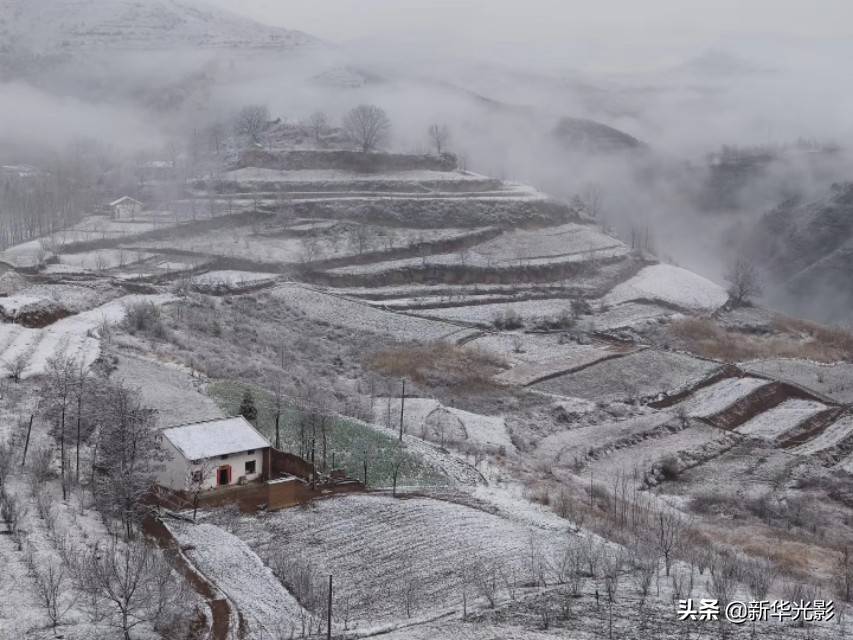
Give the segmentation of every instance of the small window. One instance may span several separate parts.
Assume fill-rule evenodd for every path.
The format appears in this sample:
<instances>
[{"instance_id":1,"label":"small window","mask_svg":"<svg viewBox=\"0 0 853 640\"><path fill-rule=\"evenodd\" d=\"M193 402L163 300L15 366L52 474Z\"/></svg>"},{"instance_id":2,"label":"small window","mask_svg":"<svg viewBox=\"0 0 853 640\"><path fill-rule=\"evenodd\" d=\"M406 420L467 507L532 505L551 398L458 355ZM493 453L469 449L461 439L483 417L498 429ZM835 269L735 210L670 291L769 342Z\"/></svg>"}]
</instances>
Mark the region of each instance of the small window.
<instances>
[{"instance_id":1,"label":"small window","mask_svg":"<svg viewBox=\"0 0 853 640\"><path fill-rule=\"evenodd\" d=\"M195 483L201 483L203 479L203 474L202 470L194 470L192 473L192 481Z\"/></svg>"},{"instance_id":2,"label":"small window","mask_svg":"<svg viewBox=\"0 0 853 640\"><path fill-rule=\"evenodd\" d=\"M247 455L253 455L255 452L254 448L253 450L249 450L247 451Z\"/></svg>"},{"instance_id":3,"label":"small window","mask_svg":"<svg viewBox=\"0 0 853 640\"><path fill-rule=\"evenodd\" d=\"M192 465L197 466L201 464L201 460L193 460L191 461Z\"/></svg>"},{"instance_id":4,"label":"small window","mask_svg":"<svg viewBox=\"0 0 853 640\"><path fill-rule=\"evenodd\" d=\"M221 460L225 460L229 458L228 454L223 454L225 455L221 455L220 458Z\"/></svg>"},{"instance_id":5,"label":"small window","mask_svg":"<svg viewBox=\"0 0 853 640\"><path fill-rule=\"evenodd\" d=\"M247 475L256 473L256 460L250 460L245 463L245 472Z\"/></svg>"}]
</instances>

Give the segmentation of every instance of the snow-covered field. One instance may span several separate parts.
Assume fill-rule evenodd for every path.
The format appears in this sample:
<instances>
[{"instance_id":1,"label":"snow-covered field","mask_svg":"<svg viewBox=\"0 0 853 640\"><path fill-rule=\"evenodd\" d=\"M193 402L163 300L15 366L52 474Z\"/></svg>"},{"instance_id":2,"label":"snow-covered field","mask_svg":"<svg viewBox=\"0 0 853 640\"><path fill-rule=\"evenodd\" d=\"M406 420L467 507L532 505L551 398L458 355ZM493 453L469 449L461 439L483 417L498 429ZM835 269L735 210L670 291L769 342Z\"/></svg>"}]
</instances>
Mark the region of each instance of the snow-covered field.
<instances>
[{"instance_id":1,"label":"snow-covered field","mask_svg":"<svg viewBox=\"0 0 853 640\"><path fill-rule=\"evenodd\" d=\"M223 180L241 182L347 182L379 182L410 183L446 181L451 182L479 182L488 178L474 173L459 171L414 170L367 174L341 170L281 170L253 167L247 167L226 172L221 176Z\"/></svg>"},{"instance_id":2,"label":"snow-covered field","mask_svg":"<svg viewBox=\"0 0 853 640\"><path fill-rule=\"evenodd\" d=\"M500 333L489 333L467 343L469 347L477 348L497 356L512 365L537 365L544 360L559 359L576 362L579 366L588 363L588 358L593 354L604 356L614 353L608 347L598 344L583 345L573 341L563 339L559 334L543 333L504 332Z\"/></svg>"},{"instance_id":3,"label":"snow-covered field","mask_svg":"<svg viewBox=\"0 0 853 640\"><path fill-rule=\"evenodd\" d=\"M447 323L435 321L379 310L366 304L327 294L306 286L295 284L284 284L273 289L270 293L311 319L349 329L381 334L393 340L408 341L434 341L443 340L455 342L474 332L470 329Z\"/></svg>"},{"instance_id":4,"label":"snow-covered field","mask_svg":"<svg viewBox=\"0 0 853 640\"><path fill-rule=\"evenodd\" d=\"M124 317L127 305L142 302L165 304L174 300L174 296L164 294L160 295L127 295L95 308L60 320L43 329L31 329L12 324L0 324L0 369L8 374L10 367L18 357L25 357L26 365L22 377L26 378L44 373L50 359L60 353L73 358L87 368L100 356L100 344L97 334L100 327L121 321Z\"/></svg>"},{"instance_id":5,"label":"snow-covered field","mask_svg":"<svg viewBox=\"0 0 853 640\"><path fill-rule=\"evenodd\" d=\"M754 417L735 429L738 433L770 440L774 439L819 413L827 409L827 406L819 402L808 400L790 399Z\"/></svg>"},{"instance_id":6,"label":"snow-covered field","mask_svg":"<svg viewBox=\"0 0 853 640\"><path fill-rule=\"evenodd\" d=\"M406 398L403 410L405 431L440 444L462 443L466 442L498 450L513 451L514 447L509 437L503 416L487 416L445 406L435 399L427 398ZM373 412L375 421L380 424L391 426L398 423L401 405L399 398L387 398L379 397L374 400Z\"/></svg>"},{"instance_id":7,"label":"snow-covered field","mask_svg":"<svg viewBox=\"0 0 853 640\"><path fill-rule=\"evenodd\" d=\"M361 275L376 274L399 270L416 268L433 265L447 265L470 266L485 268L505 268L515 266L524 266L528 267L579 263L625 256L630 252L623 244L614 246L580 251L575 253L529 257L504 256L499 259L492 255L486 255L479 252L480 245L466 252L435 254L423 257L402 259L370 264L341 267L328 270L330 274L347 275Z\"/></svg>"},{"instance_id":8,"label":"snow-covered field","mask_svg":"<svg viewBox=\"0 0 853 640\"><path fill-rule=\"evenodd\" d=\"M280 264L356 256L365 252L407 248L416 243L457 239L482 232L482 228L476 229L451 228L433 229L413 229L369 226L361 229L351 226L321 235L307 242L304 238L265 234L263 230L248 225L206 231L195 234L141 242L130 246L144 249L185 251L201 255L243 259L261 263Z\"/></svg>"},{"instance_id":9,"label":"snow-covered field","mask_svg":"<svg viewBox=\"0 0 853 640\"><path fill-rule=\"evenodd\" d=\"M611 331L624 328L640 328L644 326L667 321L681 316L681 314L657 305L637 302L626 302L603 310L592 316L590 323L592 328L597 331Z\"/></svg>"},{"instance_id":10,"label":"snow-covered field","mask_svg":"<svg viewBox=\"0 0 853 640\"><path fill-rule=\"evenodd\" d=\"M651 411L622 419L611 419L598 424L591 424L557 432L542 439L537 443L535 456L561 465L572 466L578 461L584 460L591 448L606 448L623 439L641 435L652 431L671 420L674 415L665 411Z\"/></svg>"},{"instance_id":11,"label":"snow-covered field","mask_svg":"<svg viewBox=\"0 0 853 640\"><path fill-rule=\"evenodd\" d=\"M741 364L746 370L796 384L801 385L825 395L841 403L853 403L853 363L841 362L830 364L814 362L805 360L785 358L768 359L752 361Z\"/></svg>"},{"instance_id":12,"label":"snow-covered field","mask_svg":"<svg viewBox=\"0 0 853 640\"><path fill-rule=\"evenodd\" d=\"M160 362L150 358L123 353L117 356L116 368L112 375L114 379L125 382L128 386L138 389L145 406L157 410L156 419L160 427L172 426L224 417L218 405L205 393L203 383L188 371L176 364Z\"/></svg>"},{"instance_id":13,"label":"snow-covered field","mask_svg":"<svg viewBox=\"0 0 853 640\"><path fill-rule=\"evenodd\" d=\"M767 380L758 378L745 377L741 378L727 378L697 391L687 400L683 404L689 416L707 418L715 415L725 410L741 399L771 383Z\"/></svg>"},{"instance_id":14,"label":"snow-covered field","mask_svg":"<svg viewBox=\"0 0 853 640\"><path fill-rule=\"evenodd\" d=\"M135 250L119 249L100 249L87 252L70 254L64 253L58 255L59 263L66 266L69 270L92 271L101 271L130 265L145 261L155 256L155 254Z\"/></svg>"},{"instance_id":15,"label":"snow-covered field","mask_svg":"<svg viewBox=\"0 0 853 640\"><path fill-rule=\"evenodd\" d=\"M847 437L853 434L853 416L849 415L844 415L832 424L825 430L816 437L809 441L790 450L793 454L809 455L818 453L837 444Z\"/></svg>"},{"instance_id":16,"label":"snow-covered field","mask_svg":"<svg viewBox=\"0 0 853 640\"><path fill-rule=\"evenodd\" d=\"M570 352L565 352L558 357L544 358L538 362L518 365L495 376L494 380L501 384L521 386L528 386L546 378L578 370L609 358L620 357L619 352L596 345L576 345L575 349Z\"/></svg>"},{"instance_id":17,"label":"snow-covered field","mask_svg":"<svg viewBox=\"0 0 853 640\"><path fill-rule=\"evenodd\" d=\"M195 287L207 291L229 290L238 291L273 283L275 279L275 274L233 270L210 271L193 277L192 281Z\"/></svg>"},{"instance_id":18,"label":"snow-covered field","mask_svg":"<svg viewBox=\"0 0 853 640\"><path fill-rule=\"evenodd\" d=\"M635 397L649 397L678 388L691 381L701 380L718 367L717 363L701 360L685 354L649 349L595 364L580 371L535 384L535 389L563 396L583 398L593 400L617 400Z\"/></svg>"},{"instance_id":19,"label":"snow-covered field","mask_svg":"<svg viewBox=\"0 0 853 640\"><path fill-rule=\"evenodd\" d=\"M608 304L615 304L635 300L658 300L685 309L700 311L712 311L724 305L728 299L728 295L722 287L711 281L685 269L665 264L659 264L643 268L638 274L629 280L616 286L603 300Z\"/></svg>"},{"instance_id":20,"label":"snow-covered field","mask_svg":"<svg viewBox=\"0 0 853 640\"><path fill-rule=\"evenodd\" d=\"M341 614L348 603L351 623L361 626L421 617L460 607L465 578L470 579L478 564L498 567L505 579L518 585L530 579L531 550L536 550L547 560L553 560L566 544L565 532L518 522L471 507L445 501L422 498L397 499L382 496L354 495L314 503L310 509L297 509L241 520L237 534L261 555L277 549L302 559L321 577L334 574L336 585L333 610ZM475 606L478 597L473 592L469 594L469 607Z\"/></svg>"},{"instance_id":21,"label":"snow-covered field","mask_svg":"<svg viewBox=\"0 0 853 640\"><path fill-rule=\"evenodd\" d=\"M222 591L234 604L242 616L248 629L247 640L275 640L300 630L304 617L309 617L297 601L283 586L256 554L242 540L219 527L208 523L193 523L175 519L166 519L164 521L196 568Z\"/></svg>"},{"instance_id":22,"label":"snow-covered field","mask_svg":"<svg viewBox=\"0 0 853 640\"><path fill-rule=\"evenodd\" d=\"M590 463L588 469L594 477L605 478L613 478L618 473L632 474L633 470L645 471L658 462L671 456L676 457L693 454L705 448L718 450L727 444L732 436L714 427L703 424L695 424L685 429L659 437L650 438L632 446L619 449Z\"/></svg>"},{"instance_id":23,"label":"snow-covered field","mask_svg":"<svg viewBox=\"0 0 853 640\"><path fill-rule=\"evenodd\" d=\"M556 316L562 313L570 313L571 301L565 298L547 299L512 302L418 310L412 312L420 316L487 326L492 325L496 319L508 311L512 311L524 319L540 318L547 316Z\"/></svg>"}]
</instances>

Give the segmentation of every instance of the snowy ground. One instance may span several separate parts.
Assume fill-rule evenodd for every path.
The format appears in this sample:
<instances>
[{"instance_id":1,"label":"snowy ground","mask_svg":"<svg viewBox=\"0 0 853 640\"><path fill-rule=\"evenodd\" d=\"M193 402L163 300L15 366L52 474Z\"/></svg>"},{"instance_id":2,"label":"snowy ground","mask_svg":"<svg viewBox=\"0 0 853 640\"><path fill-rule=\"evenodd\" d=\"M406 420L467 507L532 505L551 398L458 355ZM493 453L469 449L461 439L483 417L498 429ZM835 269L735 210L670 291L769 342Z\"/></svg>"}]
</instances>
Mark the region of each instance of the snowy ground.
<instances>
[{"instance_id":1,"label":"snowy ground","mask_svg":"<svg viewBox=\"0 0 853 640\"><path fill-rule=\"evenodd\" d=\"M712 311L724 305L728 299L728 295L723 288L711 281L685 269L665 264L647 266L631 279L615 287L604 299L607 304L614 304L634 300L658 300L681 308L699 311Z\"/></svg>"},{"instance_id":2,"label":"snowy ground","mask_svg":"<svg viewBox=\"0 0 853 640\"><path fill-rule=\"evenodd\" d=\"M342 275L360 275L379 274L399 270L416 268L433 265L446 265L471 266L485 268L505 268L515 266L539 266L580 263L625 256L630 252L624 245L579 251L574 253L533 257L523 257L504 256L500 258L480 253L480 245L466 252L435 254L423 257L402 259L364 265L356 265L330 269L328 273Z\"/></svg>"},{"instance_id":3,"label":"snowy ground","mask_svg":"<svg viewBox=\"0 0 853 640\"><path fill-rule=\"evenodd\" d=\"M841 417L820 434L811 440L790 450L793 453L804 455L816 454L837 444L846 438L853 434L853 416L846 415Z\"/></svg>"},{"instance_id":4,"label":"snowy ground","mask_svg":"<svg viewBox=\"0 0 853 640\"><path fill-rule=\"evenodd\" d=\"M772 441L786 432L828 408L827 406L819 402L808 400L792 399L784 402L754 417L734 430L739 433Z\"/></svg>"},{"instance_id":5,"label":"snowy ground","mask_svg":"<svg viewBox=\"0 0 853 640\"><path fill-rule=\"evenodd\" d=\"M392 340L409 341L432 341L443 340L455 342L474 332L472 330L448 323L418 318L406 315L383 311L366 304L327 294L307 286L296 284L285 284L272 289L270 294L283 300L292 308L317 321L350 329L381 334Z\"/></svg>"},{"instance_id":6,"label":"snowy ground","mask_svg":"<svg viewBox=\"0 0 853 640\"><path fill-rule=\"evenodd\" d=\"M102 271L131 265L145 261L155 256L155 254L135 250L119 249L101 249L87 252L70 254L64 253L58 255L59 263L71 270L86 271Z\"/></svg>"},{"instance_id":7,"label":"snowy ground","mask_svg":"<svg viewBox=\"0 0 853 640\"><path fill-rule=\"evenodd\" d=\"M351 225L311 238L279 236L267 233L263 229L246 225L205 231L190 236L184 235L168 239L146 240L128 246L136 248L163 251L172 250L190 252L200 255L244 259L259 263L280 264L291 264L317 260L358 256L365 252L407 248L419 243L463 238L469 235L480 233L482 229L445 228L441 229L415 229L369 226L360 231Z\"/></svg>"},{"instance_id":8,"label":"snowy ground","mask_svg":"<svg viewBox=\"0 0 853 640\"><path fill-rule=\"evenodd\" d=\"M196 524L175 519L163 520L196 568L219 588L237 608L249 629L245 640L275 640L300 630L304 618L310 618L295 599L282 585L272 572L244 542L218 526L207 523Z\"/></svg>"},{"instance_id":9,"label":"snowy ground","mask_svg":"<svg viewBox=\"0 0 853 640\"><path fill-rule=\"evenodd\" d=\"M233 270L219 270L207 272L192 278L193 285L200 290L215 292L222 291L232 291L237 292L273 283L275 279L275 274Z\"/></svg>"},{"instance_id":10,"label":"snowy ground","mask_svg":"<svg viewBox=\"0 0 853 640\"><path fill-rule=\"evenodd\" d=\"M529 559L532 547L539 550L544 558L554 559L565 546L565 531L534 527L464 505L439 500L420 498L397 499L381 496L361 495L316 502L308 509L296 509L241 520L237 535L244 540L261 556L282 549L304 560L320 576L334 575L336 585L333 609L340 613L349 607L351 628L422 617L460 606L464 579L471 566L481 562L499 566L507 579L518 584L530 579ZM472 608L477 599L473 592L469 597Z\"/></svg>"},{"instance_id":11,"label":"snowy ground","mask_svg":"<svg viewBox=\"0 0 853 640\"><path fill-rule=\"evenodd\" d=\"M700 380L719 367L718 363L698 359L685 354L648 349L612 360L604 361L579 371L536 384L535 389L563 396L584 398L603 401L652 396L678 388L692 380Z\"/></svg>"},{"instance_id":12,"label":"snowy ground","mask_svg":"<svg viewBox=\"0 0 853 640\"><path fill-rule=\"evenodd\" d=\"M340 170L280 170L252 167L247 167L230 171L221 175L222 179L227 181L246 182L386 182L412 183L440 181L457 182L479 182L488 178L474 173L457 171L444 171L416 170L366 174Z\"/></svg>"},{"instance_id":13,"label":"snowy ground","mask_svg":"<svg viewBox=\"0 0 853 640\"><path fill-rule=\"evenodd\" d=\"M133 355L123 352L117 355L116 369L112 378L125 382L128 386L138 389L145 405L157 411L157 422L160 427L172 426L224 417L218 406L204 391L203 383L188 371L178 365L157 361L152 358Z\"/></svg>"},{"instance_id":14,"label":"snowy ground","mask_svg":"<svg viewBox=\"0 0 853 640\"><path fill-rule=\"evenodd\" d=\"M814 390L842 403L853 403L853 363L841 362L830 364L787 358L770 359L753 361L741 364L745 369L756 373L771 376L777 379L801 385Z\"/></svg>"},{"instance_id":15,"label":"snowy ground","mask_svg":"<svg viewBox=\"0 0 853 640\"><path fill-rule=\"evenodd\" d=\"M90 310L62 319L43 329L31 329L12 324L0 324L0 367L7 373L10 366L20 355L26 359L26 367L23 373L24 378L43 374L50 359L60 353L74 358L84 366L89 367L100 355L100 344L97 333L104 324L113 324L123 320L127 305L145 301L157 304L165 304L174 300L174 295L130 295L122 297Z\"/></svg>"},{"instance_id":16,"label":"snowy ground","mask_svg":"<svg viewBox=\"0 0 853 640\"><path fill-rule=\"evenodd\" d=\"M588 345L582 345L567 339L559 334L548 333L496 332L484 335L466 343L471 348L477 348L494 355L513 365L534 365L548 359L563 358L570 360L577 358L583 359L586 354L593 352L608 354L612 353L608 348L598 344Z\"/></svg>"},{"instance_id":17,"label":"snowy ground","mask_svg":"<svg viewBox=\"0 0 853 640\"><path fill-rule=\"evenodd\" d=\"M599 331L611 331L624 328L640 329L646 326L664 322L681 317L681 314L660 306L646 303L632 302L626 302L605 309L595 314L589 321L592 329Z\"/></svg>"},{"instance_id":18,"label":"snowy ground","mask_svg":"<svg viewBox=\"0 0 853 640\"><path fill-rule=\"evenodd\" d=\"M490 449L512 452L515 448L510 440L505 421L502 416L486 416L442 405L439 401L429 398L406 398L404 406L404 424L406 432L430 441L448 445L466 443L474 444ZM399 398L387 398L379 397L374 400L374 421L380 424L392 426L399 423L401 403Z\"/></svg>"},{"instance_id":19,"label":"snowy ground","mask_svg":"<svg viewBox=\"0 0 853 640\"><path fill-rule=\"evenodd\" d=\"M758 378L743 377L745 378L727 378L707 387L700 389L682 404L690 416L705 418L713 416L725 410L741 399L746 397L755 391L771 383L767 380Z\"/></svg>"}]
</instances>

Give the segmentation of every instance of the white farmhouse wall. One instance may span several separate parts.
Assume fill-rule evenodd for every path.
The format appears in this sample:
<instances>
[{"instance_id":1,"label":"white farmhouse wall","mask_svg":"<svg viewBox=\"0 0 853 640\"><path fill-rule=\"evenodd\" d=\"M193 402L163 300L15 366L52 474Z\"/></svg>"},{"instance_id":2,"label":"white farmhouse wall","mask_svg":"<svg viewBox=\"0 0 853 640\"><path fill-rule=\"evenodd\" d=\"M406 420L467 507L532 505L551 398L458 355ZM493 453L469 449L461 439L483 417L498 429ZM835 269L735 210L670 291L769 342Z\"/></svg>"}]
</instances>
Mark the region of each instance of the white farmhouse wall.
<instances>
[{"instance_id":1,"label":"white farmhouse wall","mask_svg":"<svg viewBox=\"0 0 853 640\"><path fill-rule=\"evenodd\" d=\"M158 475L158 483L173 490L180 491L188 489L189 469L206 468L207 472L202 486L203 490L214 489L218 486L217 477L218 470L223 466L231 465L231 486L240 483L240 478L245 476L247 482L261 479L263 468L263 459L267 449L257 449L252 455L245 452L230 454L224 459L220 456L210 459L199 465L191 465L165 437L163 440L166 458L163 468ZM255 461L256 472L252 474L246 474L246 463L250 461Z\"/></svg>"},{"instance_id":2,"label":"white farmhouse wall","mask_svg":"<svg viewBox=\"0 0 853 640\"><path fill-rule=\"evenodd\" d=\"M158 483L163 486L178 491L185 490L187 485L187 475L188 463L166 437L162 439L163 448L165 453L163 467L158 474Z\"/></svg>"},{"instance_id":3,"label":"white farmhouse wall","mask_svg":"<svg viewBox=\"0 0 853 640\"><path fill-rule=\"evenodd\" d=\"M263 468L263 456L266 449L255 450L251 455L245 452L241 453L230 454L224 459L219 456L209 460L208 466L212 468L205 479L203 489L212 489L218 487L217 478L217 474L220 467L227 465L231 465L231 485L235 485L239 483L241 477L245 476L247 481L257 480L261 477ZM247 474L245 470L246 463L255 460L256 474Z\"/></svg>"}]
</instances>

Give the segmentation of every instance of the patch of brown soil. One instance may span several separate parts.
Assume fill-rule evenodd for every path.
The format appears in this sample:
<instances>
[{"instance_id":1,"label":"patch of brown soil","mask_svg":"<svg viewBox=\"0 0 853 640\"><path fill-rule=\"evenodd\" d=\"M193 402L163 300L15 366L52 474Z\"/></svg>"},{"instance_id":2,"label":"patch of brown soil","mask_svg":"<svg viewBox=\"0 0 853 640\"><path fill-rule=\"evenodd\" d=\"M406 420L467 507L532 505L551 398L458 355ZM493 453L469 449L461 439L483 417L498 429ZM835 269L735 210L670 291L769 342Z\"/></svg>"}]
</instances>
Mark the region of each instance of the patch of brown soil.
<instances>
[{"instance_id":1,"label":"patch of brown soil","mask_svg":"<svg viewBox=\"0 0 853 640\"><path fill-rule=\"evenodd\" d=\"M755 335L724 328L711 318L688 318L671 323L668 330L673 337L683 342L686 348L702 356L730 362L754 359L781 357L800 358L823 362L835 362L853 358L853 333L839 328L826 327L812 323L779 316L773 321L778 333L770 335Z\"/></svg>"},{"instance_id":2,"label":"patch of brown soil","mask_svg":"<svg viewBox=\"0 0 853 640\"><path fill-rule=\"evenodd\" d=\"M386 376L400 378L407 378L424 387L437 388L453 387L457 391L477 392L490 390L496 387L492 377L508 366L500 359L472 347L462 347L446 343L432 343L427 345L406 345L390 347L373 353L366 357L365 366Z\"/></svg>"}]
</instances>

